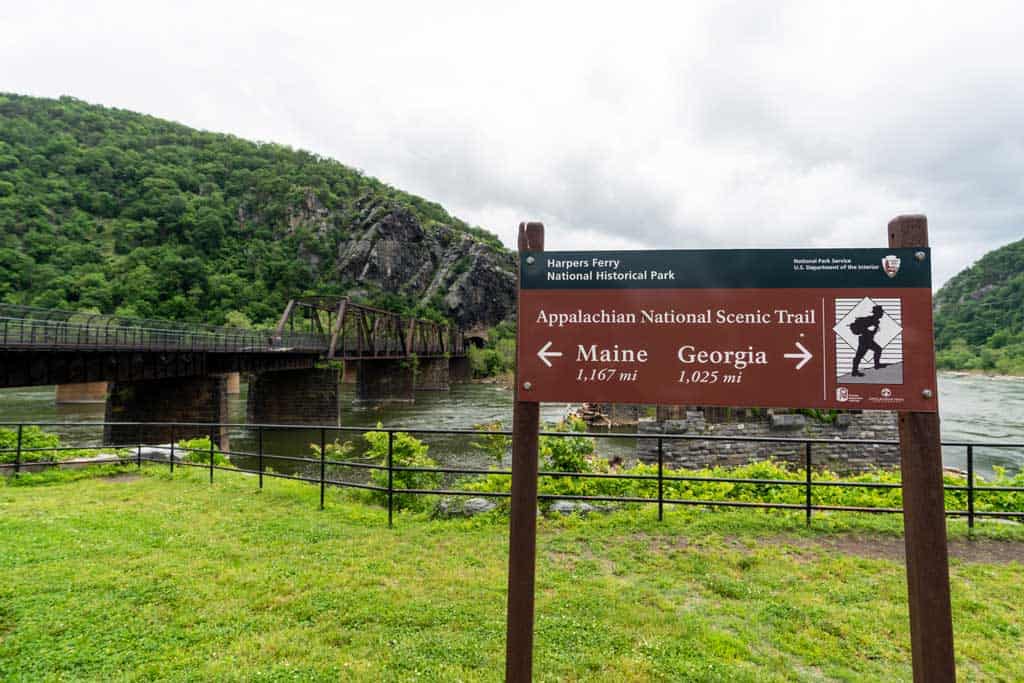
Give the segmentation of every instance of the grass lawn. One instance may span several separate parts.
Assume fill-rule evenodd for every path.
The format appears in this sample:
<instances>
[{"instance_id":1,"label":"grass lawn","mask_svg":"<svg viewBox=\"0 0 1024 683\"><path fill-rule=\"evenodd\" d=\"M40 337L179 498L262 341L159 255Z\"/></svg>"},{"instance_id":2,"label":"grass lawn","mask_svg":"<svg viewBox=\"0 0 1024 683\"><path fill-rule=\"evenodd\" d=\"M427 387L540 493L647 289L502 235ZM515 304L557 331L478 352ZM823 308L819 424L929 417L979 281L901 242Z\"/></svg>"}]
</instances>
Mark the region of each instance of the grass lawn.
<instances>
[{"instance_id":1,"label":"grass lawn","mask_svg":"<svg viewBox=\"0 0 1024 683\"><path fill-rule=\"evenodd\" d=\"M326 511L317 510L318 489L298 482L269 479L261 493L253 477L219 471L212 486L203 471L180 470L171 478L163 469L146 467L141 475L53 481L36 485L0 485L0 680L502 680L508 523L497 515L460 521L433 521L416 514L397 514L394 529L387 529L385 510L359 502L343 491L328 490ZM819 514L808 531L800 513L730 512L670 508L662 524L648 508L588 518L544 519L539 524L535 676L537 680L632 681L910 680L909 637L899 516ZM965 680L1024 680L1024 525L981 522L973 540L962 522L951 522L953 603L958 671Z\"/></svg>"}]
</instances>

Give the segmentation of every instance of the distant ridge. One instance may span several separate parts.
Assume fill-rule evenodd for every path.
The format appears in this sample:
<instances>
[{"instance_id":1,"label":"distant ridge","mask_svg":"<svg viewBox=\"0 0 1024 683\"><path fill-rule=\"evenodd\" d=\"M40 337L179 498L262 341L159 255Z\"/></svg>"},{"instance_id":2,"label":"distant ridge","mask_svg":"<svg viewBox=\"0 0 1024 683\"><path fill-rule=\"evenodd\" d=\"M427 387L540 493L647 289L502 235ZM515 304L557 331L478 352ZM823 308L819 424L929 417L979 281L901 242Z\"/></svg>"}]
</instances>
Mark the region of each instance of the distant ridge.
<instances>
[{"instance_id":1,"label":"distant ridge","mask_svg":"<svg viewBox=\"0 0 1024 683\"><path fill-rule=\"evenodd\" d=\"M1024 375L1024 238L989 252L975 263L949 280L935 296L935 333L940 367Z\"/></svg>"}]
</instances>

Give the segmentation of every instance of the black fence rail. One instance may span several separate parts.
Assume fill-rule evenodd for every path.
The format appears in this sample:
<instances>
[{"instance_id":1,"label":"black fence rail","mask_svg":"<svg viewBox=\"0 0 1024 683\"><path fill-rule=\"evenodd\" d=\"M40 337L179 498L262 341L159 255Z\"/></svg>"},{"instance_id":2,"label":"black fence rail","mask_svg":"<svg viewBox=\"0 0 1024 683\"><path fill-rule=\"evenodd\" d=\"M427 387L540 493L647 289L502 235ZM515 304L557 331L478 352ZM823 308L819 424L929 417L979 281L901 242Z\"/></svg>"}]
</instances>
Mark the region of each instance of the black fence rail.
<instances>
[{"instance_id":1,"label":"black fence rail","mask_svg":"<svg viewBox=\"0 0 1024 683\"><path fill-rule=\"evenodd\" d=\"M290 332L278 335L272 330L255 330L87 313L64 310L53 310L0 303L0 348L67 349L158 351L195 351L245 353L286 352L321 354L327 351L330 339L324 335Z\"/></svg>"},{"instance_id":2,"label":"black fence rail","mask_svg":"<svg viewBox=\"0 0 1024 683\"><path fill-rule=\"evenodd\" d=\"M170 472L181 466L206 469L212 484L215 470L256 475L261 489L266 477L298 480L319 485L322 510L327 485L376 491L386 496L389 527L393 522L396 494L508 498L510 492L470 490L448 487L426 489L395 486L395 473L414 472L470 476L494 475L511 476L510 469L459 467L411 467L394 464L394 435L401 433L417 435L513 436L511 431L483 431L472 429L445 429L227 423L158 422L0 422L0 428L16 431L15 446L0 449L0 455L14 452L14 462L0 463L0 471L9 470L16 476L26 468L57 467L62 462L25 460L33 453L84 450L94 451L115 450L132 452L104 461L141 466L144 461L166 464ZM539 436L562 438L641 439L657 441L657 474L603 472L539 471L539 478L611 479L648 481L657 485L657 497L556 494L539 494L537 499L657 505L659 520L664 518L665 505L791 510L803 512L809 525L814 511L869 513L902 513L901 507L826 505L813 503L814 489L833 487L872 489L900 489L899 483L814 479L813 449L816 444L835 444L837 440L663 434L659 435L542 431ZM804 446L803 479L773 479L695 476L665 467L664 442L687 440L734 442L765 442ZM136 426L141 437L144 426L170 427L171 444L146 445L139 439L135 443L99 446L57 446L25 447L22 442L26 427L75 427ZM1024 519L1024 510L977 510L977 497L999 493L1024 494L1024 487L979 484L975 475L975 448L1024 449L1024 443L943 442L942 446L966 449L967 470L965 484L944 484L944 490L966 492L966 509L946 509L948 517L966 517L972 529L977 518ZM674 482L794 486L804 490L803 503L672 498L665 495L665 485ZM343 433L365 434L371 432L387 433L387 452L383 462L327 458L328 447ZM298 430L317 433L319 457L302 457L270 453L264 446L267 433ZM224 428L255 430L255 451L224 450L215 445ZM327 477L327 466L386 472L386 485ZM174 428L187 428L191 439L198 428L208 431L211 446L203 449L184 447L174 440ZM319 474L315 476L277 472L266 464L275 462L301 463ZM256 461L256 469L216 464L218 454L232 458L245 458ZM840 443L851 445L898 445L897 441L848 439ZM198 460L185 460L184 455L199 454ZM165 452L167 457L153 457L153 451Z\"/></svg>"}]
</instances>

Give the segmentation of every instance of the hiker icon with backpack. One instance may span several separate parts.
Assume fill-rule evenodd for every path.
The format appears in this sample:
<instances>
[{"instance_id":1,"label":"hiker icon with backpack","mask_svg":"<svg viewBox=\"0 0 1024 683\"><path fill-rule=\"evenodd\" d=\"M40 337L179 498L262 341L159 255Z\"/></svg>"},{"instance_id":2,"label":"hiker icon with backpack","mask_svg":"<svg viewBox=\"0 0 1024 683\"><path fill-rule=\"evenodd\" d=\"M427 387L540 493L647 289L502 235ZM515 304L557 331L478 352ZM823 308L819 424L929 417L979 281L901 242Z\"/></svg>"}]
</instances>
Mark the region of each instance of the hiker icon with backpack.
<instances>
[{"instance_id":1,"label":"hiker icon with backpack","mask_svg":"<svg viewBox=\"0 0 1024 683\"><path fill-rule=\"evenodd\" d=\"M875 305L872 310L872 315L857 318L849 326L851 331L858 336L859 342L853 362L852 376L863 377L864 373L860 372L859 367L861 361L869 350L874 352L874 368L879 370L888 366L880 362L882 349L874 340L884 313L883 306Z\"/></svg>"}]
</instances>

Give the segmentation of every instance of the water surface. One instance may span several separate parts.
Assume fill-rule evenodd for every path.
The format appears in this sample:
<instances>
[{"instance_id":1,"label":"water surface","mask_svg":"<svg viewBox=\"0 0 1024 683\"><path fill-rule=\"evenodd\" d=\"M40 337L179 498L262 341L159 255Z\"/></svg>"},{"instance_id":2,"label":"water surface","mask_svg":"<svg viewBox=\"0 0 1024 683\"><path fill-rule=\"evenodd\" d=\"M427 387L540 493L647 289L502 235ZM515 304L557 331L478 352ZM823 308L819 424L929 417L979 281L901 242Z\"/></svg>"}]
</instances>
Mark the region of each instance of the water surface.
<instances>
[{"instance_id":1,"label":"water surface","mask_svg":"<svg viewBox=\"0 0 1024 683\"><path fill-rule=\"evenodd\" d=\"M372 427L378 424L405 429L469 429L479 424L499 422L510 429L512 414L512 391L493 384L454 384L450 392L420 392L414 404L393 404L374 407L354 406L352 385L342 385L341 425L355 427ZM995 441L1024 443L1024 379L1005 379L947 374L939 376L942 439L946 441L991 442ZM63 423L104 420L103 404L55 405L53 386L0 390L0 421L51 421ZM430 445L430 456L447 465L486 466L493 463L479 450L471 447L472 437L416 434ZM296 456L311 456L310 445L319 441L318 430L303 430L284 434L266 434L264 446L269 453ZM1024 448L1002 449L976 447L976 472L988 478L996 467L1003 467L1012 473L1024 468ZM51 428L76 445L100 445L103 434L98 429L64 425ZM601 439L597 447L603 455L633 458L635 439ZM231 450L256 451L255 431L250 428L234 428L231 433ZM944 447L943 458L947 466L966 469L966 450L962 447ZM241 395L229 398L230 420L245 423L245 386ZM557 421L572 408L570 404L543 404L543 421ZM361 456L367 443L356 434L327 435L328 442L338 438L353 442L353 456ZM295 472L297 465L283 461L272 464L278 471ZM239 459L240 466L254 465L254 461Z\"/></svg>"}]
</instances>

